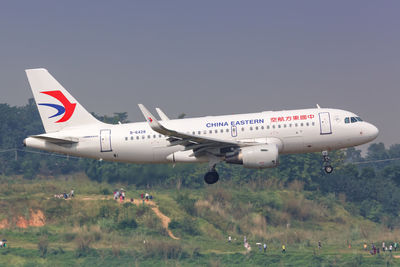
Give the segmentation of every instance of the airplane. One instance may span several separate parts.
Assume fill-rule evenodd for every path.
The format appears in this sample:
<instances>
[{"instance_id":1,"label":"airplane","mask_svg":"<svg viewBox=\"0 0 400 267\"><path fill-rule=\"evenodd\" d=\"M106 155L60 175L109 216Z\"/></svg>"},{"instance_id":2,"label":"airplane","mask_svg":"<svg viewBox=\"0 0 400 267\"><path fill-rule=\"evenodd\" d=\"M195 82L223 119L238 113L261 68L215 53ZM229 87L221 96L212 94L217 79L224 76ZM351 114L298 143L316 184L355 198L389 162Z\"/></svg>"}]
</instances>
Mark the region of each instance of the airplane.
<instances>
[{"instance_id":1,"label":"airplane","mask_svg":"<svg viewBox=\"0 0 400 267\"><path fill-rule=\"evenodd\" d=\"M372 124L364 121L354 113L339 109L321 108L318 104L316 108L278 111L266 111L254 113L219 116L209 116L196 118L170 119L161 109L156 108L160 121L141 103L139 107L145 118L146 122L107 124L99 121L84 108L45 68L26 69L27 77L37 105L45 131L43 134L29 136L22 142L28 147L69 155L116 162L137 163L194 163L199 162L208 163L208 170L204 176L206 184L214 184L220 179L216 167L217 163L240 164L246 168L261 169L279 166L279 155L301 153L322 152L323 167L326 173L334 171L329 159L328 151L361 145L371 141L377 137L379 130Z\"/></svg>"}]
</instances>

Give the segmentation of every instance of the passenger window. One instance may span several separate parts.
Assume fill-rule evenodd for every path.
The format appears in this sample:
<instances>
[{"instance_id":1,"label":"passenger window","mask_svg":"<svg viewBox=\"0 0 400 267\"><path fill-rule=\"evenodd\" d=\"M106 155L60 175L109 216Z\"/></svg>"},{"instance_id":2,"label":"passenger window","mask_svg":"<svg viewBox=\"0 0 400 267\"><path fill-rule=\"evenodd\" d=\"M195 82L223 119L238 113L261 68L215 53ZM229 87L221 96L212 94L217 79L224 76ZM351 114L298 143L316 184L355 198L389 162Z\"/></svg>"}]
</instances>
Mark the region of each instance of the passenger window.
<instances>
[{"instance_id":1,"label":"passenger window","mask_svg":"<svg viewBox=\"0 0 400 267\"><path fill-rule=\"evenodd\" d=\"M271 127L275 129L275 125L274 125Z\"/></svg>"},{"instance_id":2,"label":"passenger window","mask_svg":"<svg viewBox=\"0 0 400 267\"><path fill-rule=\"evenodd\" d=\"M209 133L212 134L212 130L209 130Z\"/></svg>"},{"instance_id":3,"label":"passenger window","mask_svg":"<svg viewBox=\"0 0 400 267\"><path fill-rule=\"evenodd\" d=\"M205 130L204 129L203 134L207 134L207 131Z\"/></svg>"},{"instance_id":4,"label":"passenger window","mask_svg":"<svg viewBox=\"0 0 400 267\"><path fill-rule=\"evenodd\" d=\"M253 127L250 127L250 130L253 130Z\"/></svg>"},{"instance_id":5,"label":"passenger window","mask_svg":"<svg viewBox=\"0 0 400 267\"><path fill-rule=\"evenodd\" d=\"M243 132L245 130L243 126L241 129Z\"/></svg>"},{"instance_id":6,"label":"passenger window","mask_svg":"<svg viewBox=\"0 0 400 267\"><path fill-rule=\"evenodd\" d=\"M128 137L125 137L125 141L129 140L128 139Z\"/></svg>"},{"instance_id":7,"label":"passenger window","mask_svg":"<svg viewBox=\"0 0 400 267\"><path fill-rule=\"evenodd\" d=\"M279 123L278 128L281 128L281 125Z\"/></svg>"},{"instance_id":8,"label":"passenger window","mask_svg":"<svg viewBox=\"0 0 400 267\"><path fill-rule=\"evenodd\" d=\"M264 130L264 126L261 126L261 129Z\"/></svg>"},{"instance_id":9,"label":"passenger window","mask_svg":"<svg viewBox=\"0 0 400 267\"><path fill-rule=\"evenodd\" d=\"M131 136L131 140L133 140L133 136Z\"/></svg>"},{"instance_id":10,"label":"passenger window","mask_svg":"<svg viewBox=\"0 0 400 267\"><path fill-rule=\"evenodd\" d=\"M351 123L353 123L357 122L357 119L355 117L351 117Z\"/></svg>"},{"instance_id":11,"label":"passenger window","mask_svg":"<svg viewBox=\"0 0 400 267\"><path fill-rule=\"evenodd\" d=\"M154 133L153 138L156 138L156 135Z\"/></svg>"},{"instance_id":12,"label":"passenger window","mask_svg":"<svg viewBox=\"0 0 400 267\"><path fill-rule=\"evenodd\" d=\"M195 131L193 131L192 134L195 135Z\"/></svg>"},{"instance_id":13,"label":"passenger window","mask_svg":"<svg viewBox=\"0 0 400 267\"><path fill-rule=\"evenodd\" d=\"M226 132L229 132L229 129L226 129Z\"/></svg>"},{"instance_id":14,"label":"passenger window","mask_svg":"<svg viewBox=\"0 0 400 267\"><path fill-rule=\"evenodd\" d=\"M142 139L145 139L145 136L143 134Z\"/></svg>"},{"instance_id":15,"label":"passenger window","mask_svg":"<svg viewBox=\"0 0 400 267\"><path fill-rule=\"evenodd\" d=\"M215 130L215 133L218 133L218 130Z\"/></svg>"},{"instance_id":16,"label":"passenger window","mask_svg":"<svg viewBox=\"0 0 400 267\"><path fill-rule=\"evenodd\" d=\"M220 133L223 133L223 129L220 129Z\"/></svg>"},{"instance_id":17,"label":"passenger window","mask_svg":"<svg viewBox=\"0 0 400 267\"><path fill-rule=\"evenodd\" d=\"M309 123L307 121L306 126L309 126Z\"/></svg>"},{"instance_id":18,"label":"passenger window","mask_svg":"<svg viewBox=\"0 0 400 267\"><path fill-rule=\"evenodd\" d=\"M270 129L270 127L271 126L267 125L267 129Z\"/></svg>"},{"instance_id":19,"label":"passenger window","mask_svg":"<svg viewBox=\"0 0 400 267\"><path fill-rule=\"evenodd\" d=\"M346 117L345 120L345 121L346 124L350 123L349 118L350 117Z\"/></svg>"},{"instance_id":20,"label":"passenger window","mask_svg":"<svg viewBox=\"0 0 400 267\"><path fill-rule=\"evenodd\" d=\"M257 127L256 125L255 130L258 130L258 126Z\"/></svg>"}]
</instances>

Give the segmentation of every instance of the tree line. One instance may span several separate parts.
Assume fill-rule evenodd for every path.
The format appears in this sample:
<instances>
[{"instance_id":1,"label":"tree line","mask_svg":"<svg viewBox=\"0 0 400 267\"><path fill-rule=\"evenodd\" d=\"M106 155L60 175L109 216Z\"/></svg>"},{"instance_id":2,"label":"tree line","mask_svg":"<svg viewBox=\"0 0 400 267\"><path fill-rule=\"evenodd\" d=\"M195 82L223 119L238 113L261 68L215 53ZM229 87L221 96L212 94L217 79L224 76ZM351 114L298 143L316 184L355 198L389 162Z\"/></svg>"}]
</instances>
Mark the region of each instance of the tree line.
<instances>
[{"instance_id":1,"label":"tree line","mask_svg":"<svg viewBox=\"0 0 400 267\"><path fill-rule=\"evenodd\" d=\"M388 148L382 143L374 143L369 146L365 155L355 148L331 152L332 165L336 168L332 174L325 174L322 168L321 153L313 153L294 155L280 155L280 166L274 169L256 170L246 169L241 166L225 164L219 164L217 168L222 179L230 181L238 185L242 185L257 179L268 179L275 178L287 184L297 180L303 182L305 190L322 194L331 193L345 197L348 202L353 204L359 214L374 221L381 221L385 214L393 222L397 221L398 214L400 210L400 159L400 144L393 145ZM203 176L207 168L205 164L179 164L174 167L170 165L145 165L105 162L89 159L64 157L23 148L22 141L26 136L43 133L44 131L38 111L33 99L29 99L28 103L24 106L17 107L6 104L0 104L0 160L0 174L8 176L13 175L22 175L27 179L33 179L37 176L53 176L69 174L77 172L85 172L90 179L101 182L133 184L139 187L161 185L165 187L172 187L181 186L195 189L206 186L203 181ZM108 116L100 116L92 114L100 120L112 124L128 122L126 112L121 112Z\"/></svg>"}]
</instances>

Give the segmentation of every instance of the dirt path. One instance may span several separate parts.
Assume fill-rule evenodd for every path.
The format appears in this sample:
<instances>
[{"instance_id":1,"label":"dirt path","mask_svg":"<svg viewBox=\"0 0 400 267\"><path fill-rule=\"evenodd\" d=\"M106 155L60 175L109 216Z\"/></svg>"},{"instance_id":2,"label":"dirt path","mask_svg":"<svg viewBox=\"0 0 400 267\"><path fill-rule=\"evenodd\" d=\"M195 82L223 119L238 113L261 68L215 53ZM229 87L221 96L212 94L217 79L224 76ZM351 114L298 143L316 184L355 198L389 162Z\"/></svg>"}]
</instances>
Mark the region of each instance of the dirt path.
<instances>
[{"instance_id":1,"label":"dirt path","mask_svg":"<svg viewBox=\"0 0 400 267\"><path fill-rule=\"evenodd\" d=\"M173 234L169 228L168 229L169 222L170 224L171 219L162 213L159 209L157 205L153 201L149 200L150 201L145 201L145 205L149 205L153 211L160 219L162 223L162 225L166 230L169 236L174 239L177 240L179 240L179 238L173 235ZM138 199L134 199L134 204L139 205L143 205L143 201Z\"/></svg>"},{"instance_id":2,"label":"dirt path","mask_svg":"<svg viewBox=\"0 0 400 267\"><path fill-rule=\"evenodd\" d=\"M176 240L179 240L179 238L173 235L172 231L168 228L169 222L170 224L171 219L162 213L159 209L156 203L150 200L149 201L145 201L145 205L149 205L153 211L160 219L162 223L163 228L165 228L167 232L170 237ZM102 196L79 196L81 197L76 197L76 199L86 201L107 200L112 199L112 197ZM138 206L143 205L143 201L138 199L134 199L134 204ZM128 200L124 201L127 202Z\"/></svg>"}]
</instances>

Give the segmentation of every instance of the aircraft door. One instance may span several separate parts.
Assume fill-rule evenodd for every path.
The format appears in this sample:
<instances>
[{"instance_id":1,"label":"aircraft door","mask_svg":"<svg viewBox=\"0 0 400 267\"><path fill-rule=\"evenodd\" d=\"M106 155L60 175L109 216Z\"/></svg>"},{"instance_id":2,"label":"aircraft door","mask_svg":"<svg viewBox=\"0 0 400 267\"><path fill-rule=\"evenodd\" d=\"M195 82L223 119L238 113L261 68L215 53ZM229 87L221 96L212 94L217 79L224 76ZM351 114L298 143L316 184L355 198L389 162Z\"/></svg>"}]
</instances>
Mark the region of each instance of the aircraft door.
<instances>
[{"instance_id":1,"label":"aircraft door","mask_svg":"<svg viewBox=\"0 0 400 267\"><path fill-rule=\"evenodd\" d=\"M233 125L231 127L231 136L233 137L237 137L237 127Z\"/></svg>"},{"instance_id":2,"label":"aircraft door","mask_svg":"<svg viewBox=\"0 0 400 267\"><path fill-rule=\"evenodd\" d=\"M332 134L331 122L330 117L330 113L328 112L323 112L319 113L320 131L320 133L321 135Z\"/></svg>"},{"instance_id":3,"label":"aircraft door","mask_svg":"<svg viewBox=\"0 0 400 267\"><path fill-rule=\"evenodd\" d=\"M100 130L100 146L101 152L108 152L112 151L111 142L111 130L109 129L102 129L104 130Z\"/></svg>"}]
</instances>

